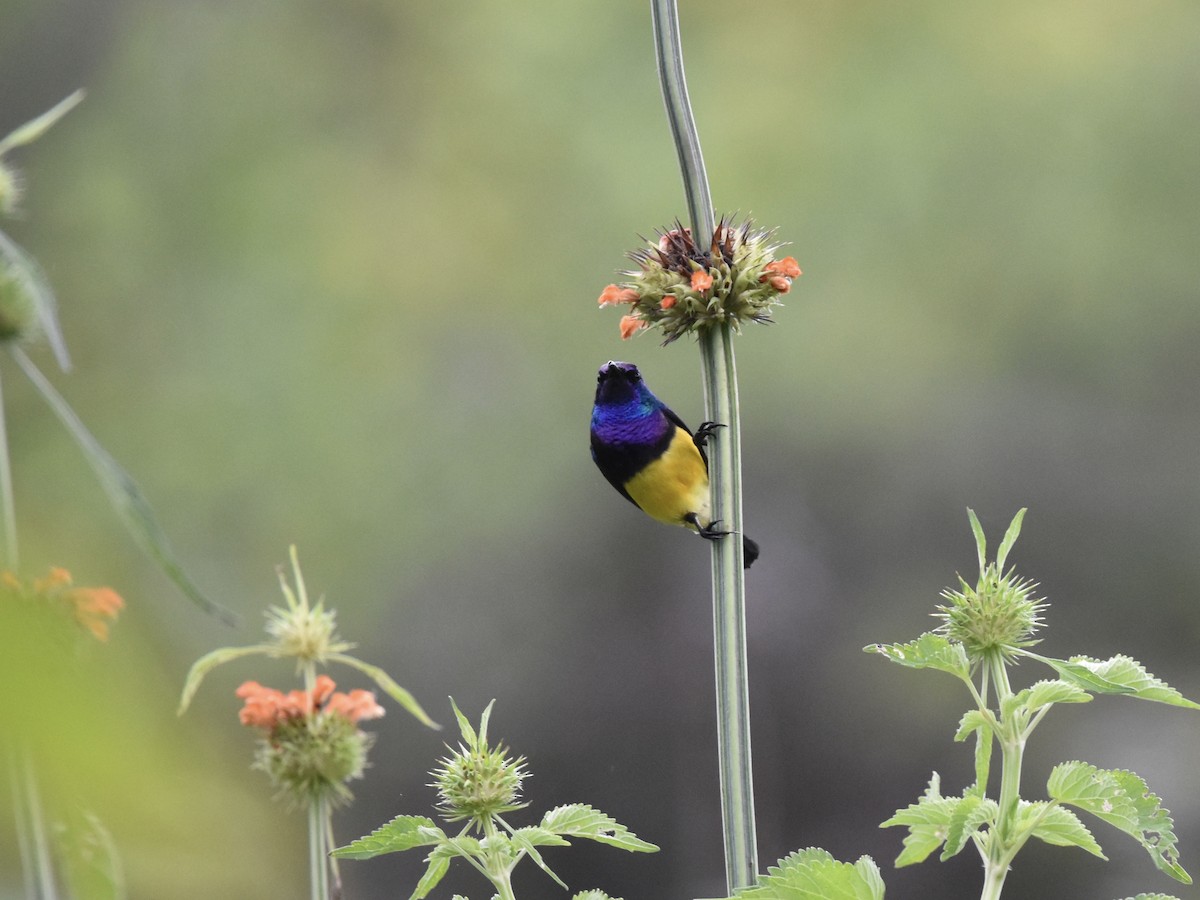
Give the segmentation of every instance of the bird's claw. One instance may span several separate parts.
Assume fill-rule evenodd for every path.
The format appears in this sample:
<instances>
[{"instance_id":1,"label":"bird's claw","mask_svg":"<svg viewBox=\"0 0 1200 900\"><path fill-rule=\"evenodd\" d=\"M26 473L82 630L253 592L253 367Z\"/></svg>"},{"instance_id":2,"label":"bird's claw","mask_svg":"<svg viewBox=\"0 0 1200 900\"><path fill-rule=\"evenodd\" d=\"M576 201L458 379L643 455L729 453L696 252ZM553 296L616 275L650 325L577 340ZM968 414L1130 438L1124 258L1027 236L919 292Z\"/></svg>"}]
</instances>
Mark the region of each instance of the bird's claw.
<instances>
[{"instance_id":1,"label":"bird's claw","mask_svg":"<svg viewBox=\"0 0 1200 900\"><path fill-rule=\"evenodd\" d=\"M702 423L693 435L693 439L696 445L701 448L706 447L708 438L719 428L727 427L723 424L710 421L707 421Z\"/></svg>"}]
</instances>

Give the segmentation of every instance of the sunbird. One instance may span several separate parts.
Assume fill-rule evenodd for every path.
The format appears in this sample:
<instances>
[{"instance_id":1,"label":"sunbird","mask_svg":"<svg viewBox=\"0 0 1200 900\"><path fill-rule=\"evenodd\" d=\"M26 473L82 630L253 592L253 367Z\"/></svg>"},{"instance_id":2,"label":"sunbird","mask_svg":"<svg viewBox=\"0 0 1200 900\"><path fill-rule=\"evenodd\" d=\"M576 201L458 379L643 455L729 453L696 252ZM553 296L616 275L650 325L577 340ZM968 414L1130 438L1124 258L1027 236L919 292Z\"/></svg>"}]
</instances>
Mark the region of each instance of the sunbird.
<instances>
[{"instance_id":1,"label":"sunbird","mask_svg":"<svg viewBox=\"0 0 1200 900\"><path fill-rule=\"evenodd\" d=\"M645 385L636 364L611 360L599 369L590 433L592 458L606 479L630 502L658 521L688 528L703 538L714 541L728 534L712 519L706 445L709 436L724 425L705 421L695 433ZM743 536L744 565L748 569L760 553L757 543Z\"/></svg>"}]
</instances>

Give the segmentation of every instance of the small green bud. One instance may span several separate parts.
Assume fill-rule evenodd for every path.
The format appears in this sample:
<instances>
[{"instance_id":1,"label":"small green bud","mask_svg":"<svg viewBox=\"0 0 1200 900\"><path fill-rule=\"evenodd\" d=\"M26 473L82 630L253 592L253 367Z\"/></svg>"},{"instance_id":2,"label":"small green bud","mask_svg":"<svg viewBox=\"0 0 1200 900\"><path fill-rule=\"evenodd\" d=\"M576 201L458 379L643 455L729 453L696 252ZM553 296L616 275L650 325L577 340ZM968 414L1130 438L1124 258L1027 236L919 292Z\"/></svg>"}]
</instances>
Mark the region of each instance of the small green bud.
<instances>
[{"instance_id":1,"label":"small green bud","mask_svg":"<svg viewBox=\"0 0 1200 900\"><path fill-rule=\"evenodd\" d=\"M32 340L41 334L35 299L29 288L29 283L19 270L6 260L0 258L0 342Z\"/></svg>"}]
</instances>

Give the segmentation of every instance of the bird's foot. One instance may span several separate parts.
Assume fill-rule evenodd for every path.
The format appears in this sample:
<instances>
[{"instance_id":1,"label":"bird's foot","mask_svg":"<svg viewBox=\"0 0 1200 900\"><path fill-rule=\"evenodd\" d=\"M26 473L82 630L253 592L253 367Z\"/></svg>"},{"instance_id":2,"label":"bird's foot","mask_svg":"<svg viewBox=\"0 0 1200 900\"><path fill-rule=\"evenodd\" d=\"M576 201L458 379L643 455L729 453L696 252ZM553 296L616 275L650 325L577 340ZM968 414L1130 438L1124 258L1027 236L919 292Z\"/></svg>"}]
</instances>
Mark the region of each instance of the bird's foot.
<instances>
[{"instance_id":1,"label":"bird's foot","mask_svg":"<svg viewBox=\"0 0 1200 900\"><path fill-rule=\"evenodd\" d=\"M693 440L697 446L703 448L707 446L707 440L717 429L726 427L724 424L708 421L702 423L693 436Z\"/></svg>"},{"instance_id":2,"label":"bird's foot","mask_svg":"<svg viewBox=\"0 0 1200 900\"><path fill-rule=\"evenodd\" d=\"M720 520L714 520L705 525L700 525L697 515L693 513L684 518L689 523L695 528L698 535L707 540L716 540L731 533L731 532L719 529Z\"/></svg>"}]
</instances>

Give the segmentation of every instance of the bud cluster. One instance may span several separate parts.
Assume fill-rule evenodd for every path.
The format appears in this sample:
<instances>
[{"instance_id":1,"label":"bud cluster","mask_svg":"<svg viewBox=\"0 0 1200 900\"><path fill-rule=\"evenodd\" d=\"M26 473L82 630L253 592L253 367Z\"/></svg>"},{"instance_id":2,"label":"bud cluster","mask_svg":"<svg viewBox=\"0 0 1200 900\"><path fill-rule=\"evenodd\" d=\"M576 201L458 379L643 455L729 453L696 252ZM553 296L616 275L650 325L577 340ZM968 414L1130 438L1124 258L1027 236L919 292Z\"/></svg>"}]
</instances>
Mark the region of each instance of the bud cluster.
<instances>
[{"instance_id":1,"label":"bud cluster","mask_svg":"<svg viewBox=\"0 0 1200 900\"><path fill-rule=\"evenodd\" d=\"M771 323L770 312L801 271L794 258L774 259L781 244L772 242L773 231L755 229L749 221L736 225L723 218L706 244L697 243L690 230L677 222L674 228L658 232L659 240L628 255L640 268L622 273L630 280L607 286L599 297L599 306L631 304L631 312L620 320L621 337L627 339L650 325L662 329L667 344L690 332L727 322L737 329L744 322Z\"/></svg>"},{"instance_id":2,"label":"bud cluster","mask_svg":"<svg viewBox=\"0 0 1200 900\"><path fill-rule=\"evenodd\" d=\"M470 726L455 704L454 709L459 720L463 739L458 748L439 761L439 767L431 772L438 795L438 808L443 817L450 822L467 820L479 830L485 831L487 823L494 817L527 806L519 800L522 784L527 774L524 757L513 759L507 747L489 745L487 738L487 724L491 709L490 703L483 716L478 734Z\"/></svg>"},{"instance_id":3,"label":"bud cluster","mask_svg":"<svg viewBox=\"0 0 1200 900\"><path fill-rule=\"evenodd\" d=\"M951 640L961 643L973 663L997 654L1006 661L1012 661L1019 650L1035 645L1040 641L1032 636L1042 624L1041 612L1048 606L1044 600L1033 597L1038 585L1028 580L1017 578L1012 570L1003 575L992 563L983 570L977 586L973 588L960 578L960 590L946 589L941 596L948 603L939 606L935 614L943 623L937 630Z\"/></svg>"}]
</instances>

